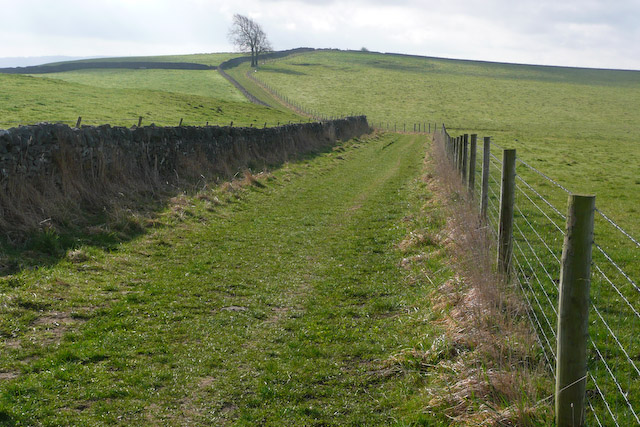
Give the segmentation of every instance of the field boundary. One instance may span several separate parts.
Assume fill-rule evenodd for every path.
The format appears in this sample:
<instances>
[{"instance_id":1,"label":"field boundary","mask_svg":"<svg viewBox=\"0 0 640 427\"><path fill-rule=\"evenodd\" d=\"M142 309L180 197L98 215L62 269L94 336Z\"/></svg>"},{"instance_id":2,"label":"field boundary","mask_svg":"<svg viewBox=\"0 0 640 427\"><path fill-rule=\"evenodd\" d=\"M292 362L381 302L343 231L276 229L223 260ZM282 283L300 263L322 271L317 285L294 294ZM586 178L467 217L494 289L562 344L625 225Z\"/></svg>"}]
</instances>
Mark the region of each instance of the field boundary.
<instances>
[{"instance_id":1,"label":"field boundary","mask_svg":"<svg viewBox=\"0 0 640 427\"><path fill-rule=\"evenodd\" d=\"M176 70L214 70L218 67L196 63L180 62L146 62L142 61L128 62L73 62L56 65L45 65L21 67L0 68L0 73L9 74L44 74L74 71L92 69L153 69Z\"/></svg>"},{"instance_id":2,"label":"field boundary","mask_svg":"<svg viewBox=\"0 0 640 427\"><path fill-rule=\"evenodd\" d=\"M233 85L252 103L268 107L272 107L271 105L259 99L251 93L234 78L225 71L225 70L239 66L241 64L251 61L251 57L246 56L242 56L222 62L217 68L219 73ZM298 48L289 50L267 53L260 56L259 60L261 61L274 60L298 54L315 51L317 49L311 48Z\"/></svg>"},{"instance_id":3,"label":"field boundary","mask_svg":"<svg viewBox=\"0 0 640 427\"><path fill-rule=\"evenodd\" d=\"M588 242L581 249L587 256L583 262L587 269L586 286L572 284L566 277L573 271L567 260L577 249L569 247L577 237L570 235L576 223L574 207L584 196L576 196L568 188L516 156L516 152L492 143L488 136L480 143L476 134L452 137L444 125L435 135L436 141L444 147L452 167L457 170L468 191L477 198L480 217L496 241L498 266L503 268L524 297L530 323L536 332L540 349L550 373L556 378L556 414L559 425L575 424L620 425L639 423L640 375L636 354L640 354L640 348L629 323L637 325L640 318L640 288L631 261L638 253L640 242L595 206L584 211L595 225L594 239L585 234ZM563 293L572 293L579 289L586 291L586 311L578 321L587 330L570 332L573 337L584 337L567 345L563 338L568 317L560 300ZM567 377L562 359L566 354L577 359L576 366L583 366L573 381L564 384ZM579 397L568 403L562 400L572 389L583 387ZM569 200L566 214L550 198L555 191L554 200L561 200L563 196ZM530 178L516 174L516 165ZM494 147L500 151L502 156L492 153ZM568 314L576 315L576 305ZM581 347L587 352L580 357ZM477 182L481 193L476 195Z\"/></svg>"},{"instance_id":4,"label":"field boundary","mask_svg":"<svg viewBox=\"0 0 640 427\"><path fill-rule=\"evenodd\" d=\"M173 186L219 178L229 178L246 169L259 169L284 162L301 154L333 145L338 140L347 140L371 132L366 117L361 116L326 122L292 124L264 129L210 126L204 127L154 127L133 128L105 126L74 128L65 125L45 124L15 128L0 133L0 231L38 229L43 223L56 224L75 210L82 210L80 206L99 208L109 203L114 195L141 192L150 192L168 185Z\"/></svg>"}]
</instances>

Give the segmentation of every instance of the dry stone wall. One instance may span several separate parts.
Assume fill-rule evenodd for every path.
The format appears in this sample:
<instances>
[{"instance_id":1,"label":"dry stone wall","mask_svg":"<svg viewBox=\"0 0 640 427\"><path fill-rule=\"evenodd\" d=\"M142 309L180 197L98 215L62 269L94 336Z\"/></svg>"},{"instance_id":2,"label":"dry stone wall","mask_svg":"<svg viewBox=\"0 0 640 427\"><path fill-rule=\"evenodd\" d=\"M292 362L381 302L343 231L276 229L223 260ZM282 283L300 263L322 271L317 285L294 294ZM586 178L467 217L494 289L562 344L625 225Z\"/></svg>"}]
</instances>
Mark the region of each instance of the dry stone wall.
<instances>
[{"instance_id":1,"label":"dry stone wall","mask_svg":"<svg viewBox=\"0 0 640 427\"><path fill-rule=\"evenodd\" d=\"M239 161L256 162L277 162L285 159L280 157L334 143L337 139L344 140L370 132L366 117L352 117L332 121L285 125L271 128L199 127L159 127L153 126L137 128L115 127L108 125L93 127L72 128L61 124L43 124L0 130L0 182L13 178L27 179L41 175L54 176L63 173L59 159L62 152L84 167L92 164L103 168L115 161L126 159L127 163L152 164L161 175L173 175L179 171L181 160L190 157L204 158L212 164L221 162L235 163Z\"/></svg>"},{"instance_id":2,"label":"dry stone wall","mask_svg":"<svg viewBox=\"0 0 640 427\"><path fill-rule=\"evenodd\" d=\"M139 196L156 195L156 190L192 188L216 177L230 178L244 169L260 170L264 167L294 159L301 154L333 145L338 140L346 140L368 133L370 129L365 116L315 123L293 124L272 128L194 127L150 127L132 128L105 126L74 128L59 124L43 124L0 130L0 234L18 236L25 231L75 222L87 212L107 212L123 201L129 207Z\"/></svg>"}]
</instances>

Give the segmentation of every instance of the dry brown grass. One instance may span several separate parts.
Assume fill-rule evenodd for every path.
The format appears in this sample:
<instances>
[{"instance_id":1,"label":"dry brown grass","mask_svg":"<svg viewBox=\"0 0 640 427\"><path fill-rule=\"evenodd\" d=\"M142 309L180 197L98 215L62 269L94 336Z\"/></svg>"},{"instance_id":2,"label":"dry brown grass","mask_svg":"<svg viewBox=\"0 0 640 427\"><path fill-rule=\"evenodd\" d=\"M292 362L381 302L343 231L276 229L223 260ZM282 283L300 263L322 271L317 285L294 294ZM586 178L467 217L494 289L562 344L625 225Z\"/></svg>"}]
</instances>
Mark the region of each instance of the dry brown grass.
<instances>
[{"instance_id":1,"label":"dry brown grass","mask_svg":"<svg viewBox=\"0 0 640 427\"><path fill-rule=\"evenodd\" d=\"M479 220L474 200L469 196L457 173L449 166L441 147L435 142L432 156L428 157L429 169L437 171L435 176L426 175L424 179L434 196L429 203L437 203L447 210L447 225L438 236L413 233L400 244L400 249L433 241L450 255L452 262L451 268L458 274L439 286L433 295L433 309L442 333L428 350L408 350L387 361L389 367L411 365L432 379L433 387L428 390L429 400L424 411L445 413L452 423L464 425L544 425L550 418L551 409L547 400L540 403L552 389L551 381L539 356L539 348L525 312L525 308L516 290L495 272L491 240ZM421 261L421 254L402 261L407 264Z\"/></svg>"},{"instance_id":2,"label":"dry brown grass","mask_svg":"<svg viewBox=\"0 0 640 427\"><path fill-rule=\"evenodd\" d=\"M260 186L260 175L249 172L281 164L304 153L328 147L335 143L335 128L329 126L320 134L309 129L299 128L284 132L280 140L263 142L259 134L254 141L239 137L229 146L219 152L215 158L208 157L202 146L185 155L178 155L173 166L161 165L157 158L149 156L137 158L121 151L116 147L106 147L89 159L84 158L72 141L60 140L60 148L53 156L53 172L37 177L13 176L0 182L0 231L9 243L21 243L34 231L50 230L57 233L64 229L93 227L96 232L95 220L106 217L106 232L114 231L122 235L143 231L149 214L157 200L166 201L176 194L204 192L211 184L226 180L234 180L231 190L240 185ZM239 174L242 178L234 181Z\"/></svg>"}]
</instances>

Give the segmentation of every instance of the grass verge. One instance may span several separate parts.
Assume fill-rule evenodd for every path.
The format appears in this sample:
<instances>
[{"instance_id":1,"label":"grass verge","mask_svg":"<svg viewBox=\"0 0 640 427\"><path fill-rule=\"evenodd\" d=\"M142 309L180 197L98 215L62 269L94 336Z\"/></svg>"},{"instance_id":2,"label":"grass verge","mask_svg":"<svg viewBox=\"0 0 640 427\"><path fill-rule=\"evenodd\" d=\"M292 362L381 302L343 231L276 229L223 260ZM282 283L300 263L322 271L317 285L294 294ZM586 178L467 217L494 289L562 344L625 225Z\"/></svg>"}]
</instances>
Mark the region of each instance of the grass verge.
<instances>
[{"instance_id":1,"label":"grass verge","mask_svg":"<svg viewBox=\"0 0 640 427\"><path fill-rule=\"evenodd\" d=\"M446 225L435 235L417 229L406 242L437 241L453 261L450 268L457 273L448 280L436 286L432 292L434 323L438 325L441 333L428 349L410 349L396 356L390 363L403 369L421 369L429 379L429 385L424 389L425 411L438 415L443 423L470 425L548 425L553 423L553 382L543 362L541 350L529 323L521 295L495 271L489 236L479 220L471 199L457 173L450 168L439 146L435 144L428 169L434 172L425 176L425 182L434 195L435 204L443 207L447 214ZM414 262L419 262L429 255L418 253L407 259L408 267Z\"/></svg>"}]
</instances>

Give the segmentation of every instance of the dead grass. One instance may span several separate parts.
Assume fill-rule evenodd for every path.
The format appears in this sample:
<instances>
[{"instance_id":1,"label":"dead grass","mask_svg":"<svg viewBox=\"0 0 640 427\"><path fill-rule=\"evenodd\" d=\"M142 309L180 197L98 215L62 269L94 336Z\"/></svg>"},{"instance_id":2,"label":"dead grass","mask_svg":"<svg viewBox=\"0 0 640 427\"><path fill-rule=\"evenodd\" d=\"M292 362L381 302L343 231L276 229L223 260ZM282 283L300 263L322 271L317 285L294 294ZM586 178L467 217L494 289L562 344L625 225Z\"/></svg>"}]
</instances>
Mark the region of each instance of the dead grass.
<instances>
[{"instance_id":1,"label":"dead grass","mask_svg":"<svg viewBox=\"0 0 640 427\"><path fill-rule=\"evenodd\" d=\"M320 130L301 127L289 130L271 141L258 133L253 141L239 136L213 158L200 148L175 158L172 166L160 165L157 158L134 158L116 147L107 148L88 160L83 157L74 141L68 141L60 134L60 150L53 153L52 170L38 177L26 177L16 175L0 181L0 232L8 244L20 244L28 240L29 233L51 230L55 233L74 229L91 227L96 232L96 221L106 221L106 233L114 231L119 235L134 235L144 230L149 214L146 210L157 208L157 202L166 200L176 194L204 192L210 184L243 176L240 182L234 184L260 187L261 174L255 174L250 170L259 170L284 163L303 154L332 146L336 142L335 128L332 124ZM360 135L364 130L355 126L347 132Z\"/></svg>"},{"instance_id":2,"label":"dead grass","mask_svg":"<svg viewBox=\"0 0 640 427\"><path fill-rule=\"evenodd\" d=\"M446 209L448 216L446 227L439 235L435 236L414 232L399 245L400 249L432 244L440 244L451 256L453 270L459 274L438 287L432 298L435 317L443 332L428 350L407 350L387 361L388 366L417 369L432 379L435 386L428 390L429 400L424 411L444 414L455 424L509 426L543 425L551 420L551 409L548 403L539 404L552 389L551 380L540 358L539 348L529 324L523 303L515 290L494 269L493 248L486 230L479 221L474 205L456 172L450 168L438 144L434 143L434 154L426 160L432 164L428 168L436 171L436 176L425 175L425 181L434 196L428 203L438 203ZM421 262L430 255L426 252L403 260L403 264Z\"/></svg>"}]
</instances>

